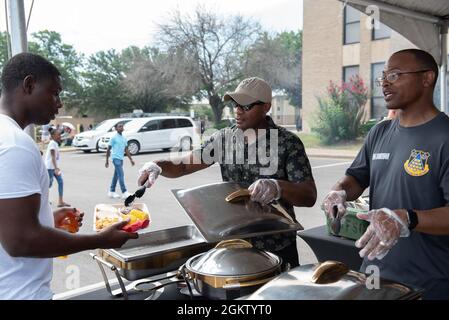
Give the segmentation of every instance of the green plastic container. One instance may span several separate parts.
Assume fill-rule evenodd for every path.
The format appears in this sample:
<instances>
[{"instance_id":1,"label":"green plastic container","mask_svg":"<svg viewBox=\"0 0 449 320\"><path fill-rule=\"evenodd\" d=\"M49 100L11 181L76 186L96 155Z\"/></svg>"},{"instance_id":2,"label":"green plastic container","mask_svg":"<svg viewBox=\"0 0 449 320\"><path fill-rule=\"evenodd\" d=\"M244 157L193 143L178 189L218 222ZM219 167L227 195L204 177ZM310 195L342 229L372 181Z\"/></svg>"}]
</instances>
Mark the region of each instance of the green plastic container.
<instances>
[{"instance_id":1,"label":"green plastic container","mask_svg":"<svg viewBox=\"0 0 449 320\"><path fill-rule=\"evenodd\" d=\"M331 220L327 219L327 229L329 234L346 238L354 240L358 240L365 232L368 226L369 226L369 222L357 218L356 215L359 212L367 212L367 210L357 209L348 207L346 210L346 214L342 217L341 222L341 226L339 234L334 234L330 226L330 221Z\"/></svg>"}]
</instances>

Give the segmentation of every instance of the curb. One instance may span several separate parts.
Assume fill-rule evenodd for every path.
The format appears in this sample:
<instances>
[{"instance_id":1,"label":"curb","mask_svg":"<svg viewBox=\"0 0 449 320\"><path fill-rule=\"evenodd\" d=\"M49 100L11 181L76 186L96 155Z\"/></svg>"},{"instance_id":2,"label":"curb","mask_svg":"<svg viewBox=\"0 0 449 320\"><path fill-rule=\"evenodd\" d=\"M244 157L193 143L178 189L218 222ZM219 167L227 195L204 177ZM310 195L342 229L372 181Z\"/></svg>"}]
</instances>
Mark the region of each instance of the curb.
<instances>
[{"instance_id":1,"label":"curb","mask_svg":"<svg viewBox=\"0 0 449 320\"><path fill-rule=\"evenodd\" d=\"M322 158L341 159L348 159L353 160L356 156L357 154L352 155L332 154L323 153L307 152L307 150L306 149L306 153L309 158L314 158L314 157L318 158Z\"/></svg>"},{"instance_id":2,"label":"curb","mask_svg":"<svg viewBox=\"0 0 449 320\"><path fill-rule=\"evenodd\" d=\"M80 151L78 149L74 148L61 148L63 149L59 149L60 154L61 153L68 152Z\"/></svg>"},{"instance_id":3,"label":"curb","mask_svg":"<svg viewBox=\"0 0 449 320\"><path fill-rule=\"evenodd\" d=\"M349 152L342 150L343 154L341 153L335 153L331 152L331 153L324 151L315 150L311 151L306 149L306 153L308 157L332 158L339 159L354 159L357 155L358 152ZM70 148L63 148L58 151L64 153L69 152L82 151L72 147Z\"/></svg>"},{"instance_id":4,"label":"curb","mask_svg":"<svg viewBox=\"0 0 449 320\"><path fill-rule=\"evenodd\" d=\"M353 159L356 157L357 153L351 154L338 154L315 152L311 152L306 150L306 153L308 157L312 157L329 158L333 158L340 159L338 158L347 159ZM65 149L60 149L59 152L63 153L67 152L71 152L82 151L75 148L63 148Z\"/></svg>"},{"instance_id":5,"label":"curb","mask_svg":"<svg viewBox=\"0 0 449 320\"><path fill-rule=\"evenodd\" d=\"M347 150L341 149L343 150L312 148L305 148L305 149L307 156L312 157L332 158L343 159L354 159L357 155L359 151L360 150Z\"/></svg>"}]
</instances>

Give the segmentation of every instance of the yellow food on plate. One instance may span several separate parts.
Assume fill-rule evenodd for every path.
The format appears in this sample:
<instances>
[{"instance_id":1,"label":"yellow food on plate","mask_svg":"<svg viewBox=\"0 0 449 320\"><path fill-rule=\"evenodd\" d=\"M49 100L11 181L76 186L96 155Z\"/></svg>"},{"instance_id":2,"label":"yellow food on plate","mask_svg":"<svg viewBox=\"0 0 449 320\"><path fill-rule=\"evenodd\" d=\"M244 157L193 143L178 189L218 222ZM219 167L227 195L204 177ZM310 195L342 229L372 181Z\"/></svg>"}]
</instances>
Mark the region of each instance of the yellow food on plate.
<instances>
[{"instance_id":1,"label":"yellow food on plate","mask_svg":"<svg viewBox=\"0 0 449 320\"><path fill-rule=\"evenodd\" d=\"M148 214L138 209L133 209L127 214L121 214L122 218L125 219L130 219L129 224L132 224L138 221L148 220L149 218Z\"/></svg>"},{"instance_id":2,"label":"yellow food on plate","mask_svg":"<svg viewBox=\"0 0 449 320\"><path fill-rule=\"evenodd\" d=\"M101 230L115 223L119 222L119 218L118 217L114 218L109 217L99 218L97 216L97 219L95 223L96 227L97 230Z\"/></svg>"},{"instance_id":3,"label":"yellow food on plate","mask_svg":"<svg viewBox=\"0 0 449 320\"><path fill-rule=\"evenodd\" d=\"M147 220L149 217L147 213L138 209L133 209L132 211L131 209L130 215L132 215L136 217L140 220Z\"/></svg>"}]
</instances>

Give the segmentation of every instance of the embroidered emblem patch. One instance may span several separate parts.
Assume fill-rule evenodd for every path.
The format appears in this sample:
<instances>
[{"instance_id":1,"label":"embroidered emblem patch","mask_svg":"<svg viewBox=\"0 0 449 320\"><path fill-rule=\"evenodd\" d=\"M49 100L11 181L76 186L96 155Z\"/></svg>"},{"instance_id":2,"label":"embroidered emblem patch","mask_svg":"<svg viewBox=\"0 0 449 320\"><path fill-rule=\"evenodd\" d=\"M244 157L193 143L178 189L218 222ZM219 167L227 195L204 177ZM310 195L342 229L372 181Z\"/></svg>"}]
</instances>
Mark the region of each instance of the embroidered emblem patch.
<instances>
[{"instance_id":1,"label":"embroidered emblem patch","mask_svg":"<svg viewBox=\"0 0 449 320\"><path fill-rule=\"evenodd\" d=\"M419 176L423 176L428 173L430 169L429 167L428 160L430 156L430 153L413 149L409 158L404 164L404 168L407 173L412 176L419 177Z\"/></svg>"}]
</instances>

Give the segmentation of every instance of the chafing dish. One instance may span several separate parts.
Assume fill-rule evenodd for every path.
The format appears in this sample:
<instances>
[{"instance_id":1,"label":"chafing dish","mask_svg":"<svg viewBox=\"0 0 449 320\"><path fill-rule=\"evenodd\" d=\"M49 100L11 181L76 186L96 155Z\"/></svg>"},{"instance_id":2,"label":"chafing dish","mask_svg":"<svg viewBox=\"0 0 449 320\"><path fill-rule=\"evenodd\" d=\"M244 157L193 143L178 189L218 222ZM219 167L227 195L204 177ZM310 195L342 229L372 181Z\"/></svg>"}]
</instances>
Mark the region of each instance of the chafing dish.
<instances>
[{"instance_id":1,"label":"chafing dish","mask_svg":"<svg viewBox=\"0 0 449 320\"><path fill-rule=\"evenodd\" d=\"M378 287L369 275L354 271L349 271L335 282L320 284L313 281L313 276L318 264L310 264L295 268L283 273L257 290L252 294L244 298L248 300L408 300L419 299L423 292L421 289L380 278L378 279Z\"/></svg>"},{"instance_id":2,"label":"chafing dish","mask_svg":"<svg viewBox=\"0 0 449 320\"><path fill-rule=\"evenodd\" d=\"M140 234L138 239L129 240L122 248L116 249L105 249L99 250L99 255L102 259L116 267L121 276L130 281L164 273L175 270L187 261L187 259L201 252L207 251L212 245L208 244L193 225L187 225L173 228L150 232Z\"/></svg>"}]
</instances>

